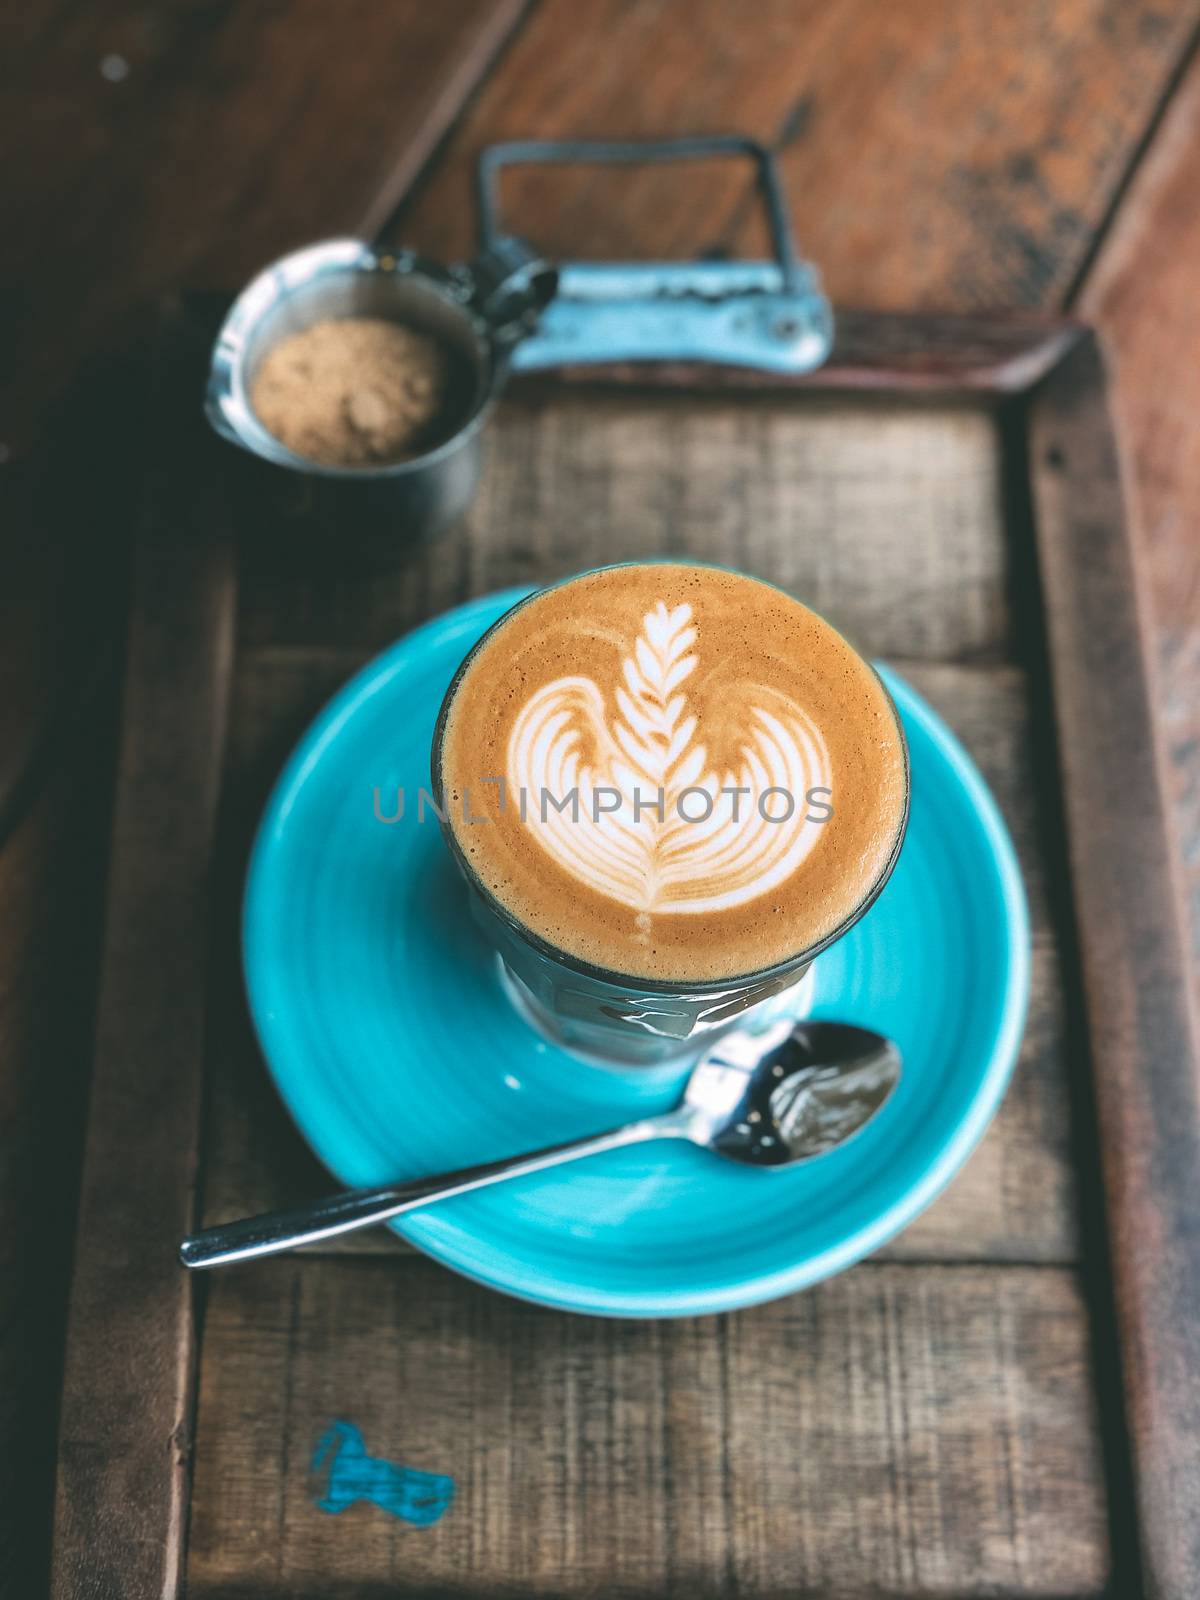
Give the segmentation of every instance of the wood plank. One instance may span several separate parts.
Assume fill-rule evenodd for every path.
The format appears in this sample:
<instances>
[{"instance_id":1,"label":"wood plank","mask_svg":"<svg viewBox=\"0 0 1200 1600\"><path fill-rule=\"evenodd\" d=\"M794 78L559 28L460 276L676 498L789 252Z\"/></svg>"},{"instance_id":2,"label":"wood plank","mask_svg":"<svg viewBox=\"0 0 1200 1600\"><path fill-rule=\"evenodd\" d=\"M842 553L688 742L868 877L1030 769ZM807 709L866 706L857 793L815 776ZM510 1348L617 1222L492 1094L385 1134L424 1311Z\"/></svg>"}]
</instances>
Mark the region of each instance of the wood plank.
<instances>
[{"instance_id":1,"label":"wood plank","mask_svg":"<svg viewBox=\"0 0 1200 1600\"><path fill-rule=\"evenodd\" d=\"M292 1600L404 1593L596 1595L1095 1595L1105 1586L1108 1556L1084 1309L1073 1274L1055 1269L863 1267L802 1295L729 1317L654 1323L622 1323L548 1313L475 1288L426 1263L290 1260L220 1275L208 1299L188 1571L190 1596L287 1596ZM314 1446L337 1418L358 1426L369 1455L455 1479L455 1498L439 1521L420 1529L364 1500L332 1516L314 1503L330 1490L327 1473L312 1472Z\"/></svg>"},{"instance_id":2,"label":"wood plank","mask_svg":"<svg viewBox=\"0 0 1200 1600\"><path fill-rule=\"evenodd\" d=\"M129 350L96 359L56 403L53 422L34 457L0 464L0 689L0 844L21 821L62 756L99 712L115 681L123 639L132 500L140 490L143 465L136 455L145 425L146 377L144 360Z\"/></svg>"},{"instance_id":3,"label":"wood plank","mask_svg":"<svg viewBox=\"0 0 1200 1600\"><path fill-rule=\"evenodd\" d=\"M1200 302L1194 290L1200 254L1200 211L1195 204L1200 144L1200 55L1196 55L1171 103L1083 285L1077 308L1104 336L1113 383L1113 401L1125 448L1138 561L1144 564L1158 668L1156 705L1169 756L1168 780L1181 856L1192 951L1194 991L1200 1004L1200 539L1195 531L1200 500L1200 447L1192 420L1200 409L1200 370L1194 356L1200 345Z\"/></svg>"},{"instance_id":4,"label":"wood plank","mask_svg":"<svg viewBox=\"0 0 1200 1600\"><path fill-rule=\"evenodd\" d=\"M340 232L372 231L412 181L521 15L524 0L444 0L434 8L415 0L349 0L332 10L320 0L299 0L287 6L154 6L127 0L42 2L5 13L5 144L22 155L6 172L9 208L22 226L5 230L0 269L14 340L7 366L20 380L0 390L0 437L11 452L36 435L43 407L101 331L141 299L186 280L233 287L285 249Z\"/></svg>"},{"instance_id":5,"label":"wood plank","mask_svg":"<svg viewBox=\"0 0 1200 1600\"><path fill-rule=\"evenodd\" d=\"M990 1133L948 1192L884 1251L892 1259L1072 1261L1079 1257L1061 965L1046 879L1047 825L1034 779L1026 679L1016 668L974 668L906 663L903 669L916 688L950 719L982 767L1013 829L1029 893L1035 930L1034 986L1028 1029L1014 1083ZM361 652L262 650L245 652L239 660L230 737L226 890L222 900L221 985L210 1041L210 1095L204 1205L206 1223L277 1207L326 1192L331 1182L310 1156L276 1098L244 1011L237 938L242 871L255 823L274 777L296 738L330 693L362 662ZM325 1244L323 1251L396 1254L393 1236L378 1230Z\"/></svg>"},{"instance_id":6,"label":"wood plank","mask_svg":"<svg viewBox=\"0 0 1200 1600\"><path fill-rule=\"evenodd\" d=\"M731 128L779 145L799 241L819 264L836 304L903 310L1011 305L1055 307L1075 276L1197 21L1197 6L1070 0L1022 8L932 0L916 9L867 0L837 6L762 0L749 20L726 0L668 0L647 8L610 0L544 0L493 74L436 169L401 218L404 240L451 259L472 246L469 183L473 154L491 139L528 136L644 137ZM722 248L762 250L743 169L707 163L690 180L678 170L518 172L505 182L505 218L552 253L576 259L687 255Z\"/></svg>"},{"instance_id":7,"label":"wood plank","mask_svg":"<svg viewBox=\"0 0 1200 1600\"><path fill-rule=\"evenodd\" d=\"M1024 1039L1011 1085L988 1134L945 1194L889 1247L887 1254L906 1259L923 1258L1044 1261L1081 1259L1080 1204L1072 1078L1076 1059L1072 1049L1064 987L1070 966L1063 947L1052 818L1046 805L1052 781L1040 768L1041 753L1035 743L1032 702L1037 689L1025 672L1015 668L963 668L949 665L906 662L897 664L908 680L945 718L979 766L1012 833L1028 898L1033 936L1031 995Z\"/></svg>"},{"instance_id":8,"label":"wood plank","mask_svg":"<svg viewBox=\"0 0 1200 1600\"><path fill-rule=\"evenodd\" d=\"M109 824L113 695L95 704L93 726L78 731L70 753L0 852L0 1207L8 1223L0 1233L0 1436L8 1446L0 1455L0 1597L17 1600L47 1593L55 1460L54 1417L61 1378L62 1336L87 1096L101 903Z\"/></svg>"},{"instance_id":9,"label":"wood plank","mask_svg":"<svg viewBox=\"0 0 1200 1600\"><path fill-rule=\"evenodd\" d=\"M507 400L496 415L481 493L466 521L432 547L398 548L395 565L386 571L350 573L339 547L301 571L284 521L277 545L247 562L240 626L248 644L378 647L415 623L475 594L517 583L540 583L605 562L670 553L744 566L793 589L879 655L992 659L1008 651L1008 554L1003 518L1000 448L994 419L986 407L859 399L642 395L543 389ZM242 519L247 546L272 527L269 506L249 506Z\"/></svg>"},{"instance_id":10,"label":"wood plank","mask_svg":"<svg viewBox=\"0 0 1200 1600\"><path fill-rule=\"evenodd\" d=\"M170 350L164 368L180 386L159 396L160 429L151 442L156 471L141 521L135 561L94 1071L89 1108L60 1421L53 1592L57 1600L158 1597L174 1593L181 1565L186 1514L193 1343L192 1286L175 1261L171 1242L193 1221L204 1025L209 873L232 656L235 584L227 527L200 486L214 475L203 464L213 448L194 409L195 369L184 350ZM176 486L185 480L196 489L181 506Z\"/></svg>"},{"instance_id":11,"label":"wood plank","mask_svg":"<svg viewBox=\"0 0 1200 1600\"><path fill-rule=\"evenodd\" d=\"M1092 341L1079 347L1034 401L1030 448L1076 911L1093 1057L1126 1393L1147 1589L1162 1600L1182 1600L1200 1590L1200 1534L1193 1512L1200 1490L1200 1395L1195 1382L1196 1329L1200 1316L1200 1206L1194 1177L1200 1164L1200 1050L1179 923L1141 621L1141 582L1124 523L1118 462L1107 418L1100 351Z\"/></svg>"}]
</instances>

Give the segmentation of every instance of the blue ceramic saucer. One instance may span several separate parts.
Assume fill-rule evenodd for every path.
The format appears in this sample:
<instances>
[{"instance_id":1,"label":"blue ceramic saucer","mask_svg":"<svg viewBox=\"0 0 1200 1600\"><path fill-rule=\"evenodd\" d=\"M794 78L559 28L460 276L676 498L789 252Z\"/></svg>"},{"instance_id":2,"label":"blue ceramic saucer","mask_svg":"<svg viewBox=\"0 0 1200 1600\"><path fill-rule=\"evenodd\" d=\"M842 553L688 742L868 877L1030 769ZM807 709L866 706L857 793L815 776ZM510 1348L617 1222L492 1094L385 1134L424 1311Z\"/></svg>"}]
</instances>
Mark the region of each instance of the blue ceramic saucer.
<instances>
[{"instance_id":1,"label":"blue ceramic saucer","mask_svg":"<svg viewBox=\"0 0 1200 1600\"><path fill-rule=\"evenodd\" d=\"M982 779L946 726L899 677L885 673L911 741L912 805L908 837L892 879L864 920L816 962L811 1014L861 1022L896 1039L904 1058L903 1081L882 1113L848 1145L798 1169L761 1173L674 1142L640 1146L431 1206L396 1225L414 1245L470 1278L537 1303L594 1314L656 1317L722 1311L799 1290L872 1252L923 1209L963 1163L999 1104L1019 1046L1028 992L1029 942L1026 906L1010 839ZM417 791L428 788L429 744L441 698L459 662L480 634L526 591L514 590L470 602L408 635L357 675L321 714L288 763L267 806L253 854L244 907L244 961L251 1011L276 1085L310 1146L345 1186L455 1168L607 1127L674 1103L680 1074L622 1072L582 1063L542 1041L511 1009L430 810L418 821ZM402 787L406 815L392 824L376 818L374 790L387 817Z\"/></svg>"}]
</instances>

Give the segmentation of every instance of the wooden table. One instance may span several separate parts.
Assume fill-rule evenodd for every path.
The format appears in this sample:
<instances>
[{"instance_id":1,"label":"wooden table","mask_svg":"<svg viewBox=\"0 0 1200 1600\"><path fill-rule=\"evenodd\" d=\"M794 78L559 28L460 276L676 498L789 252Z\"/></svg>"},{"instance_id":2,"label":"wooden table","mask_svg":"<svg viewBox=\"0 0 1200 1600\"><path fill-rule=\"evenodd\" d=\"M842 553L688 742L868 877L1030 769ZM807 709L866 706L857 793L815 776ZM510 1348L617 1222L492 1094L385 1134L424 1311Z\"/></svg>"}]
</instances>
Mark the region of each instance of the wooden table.
<instances>
[{"instance_id":1,"label":"wooden table","mask_svg":"<svg viewBox=\"0 0 1200 1600\"><path fill-rule=\"evenodd\" d=\"M779 147L803 247L820 262L835 303L888 309L1011 306L1077 310L1109 338L1140 516L1143 591L1154 612L1162 735L1171 759L1184 905L1200 901L1200 546L1194 532L1200 465L1195 436L1200 225L1193 202L1200 152L1200 71L1193 48L1200 8L1058 0L1046 7L761 4L754 12L719 1L631 6L612 0L374 5L153 9L104 0L52 9L37 3L7 18L12 163L3 273L17 317L17 359L3 399L5 546L1 554L6 733L0 785L0 1124L14 1158L0 1174L5 1211L38 1216L38 1227L7 1229L0 1261L5 1303L16 1307L0 1333L3 1453L0 1581L13 1596L39 1592L44 1565L57 1352L85 1094L121 612L127 455L139 442L120 405L140 391L123 363L99 368L81 432L57 398L78 386L85 359L129 325L147 296L187 281L232 285L262 260L307 237L374 226L397 207L404 240L448 256L470 249L467 161L486 139L523 134L647 135L737 126ZM565 190L554 176L513 180L510 205L515 224L561 253L649 255L755 243L745 184L714 170L698 195L636 179L617 209L605 174Z\"/></svg>"}]
</instances>

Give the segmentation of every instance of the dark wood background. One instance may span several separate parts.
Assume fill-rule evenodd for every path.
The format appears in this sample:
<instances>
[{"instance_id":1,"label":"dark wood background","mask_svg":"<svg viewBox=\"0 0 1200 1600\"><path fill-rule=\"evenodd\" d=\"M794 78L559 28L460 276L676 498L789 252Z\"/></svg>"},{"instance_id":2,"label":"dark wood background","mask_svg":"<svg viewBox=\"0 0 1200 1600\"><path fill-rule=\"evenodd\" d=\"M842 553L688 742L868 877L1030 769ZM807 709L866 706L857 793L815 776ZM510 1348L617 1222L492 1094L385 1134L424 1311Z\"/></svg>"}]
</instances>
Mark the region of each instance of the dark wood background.
<instances>
[{"instance_id":1,"label":"dark wood background","mask_svg":"<svg viewBox=\"0 0 1200 1600\"><path fill-rule=\"evenodd\" d=\"M147 435L138 360L147 303L184 284L228 288L281 249L330 232L373 228L395 213L398 238L450 257L471 249L470 158L487 139L525 134L642 135L743 128L779 148L801 246L816 258L840 307L1069 310L1098 324L1108 343L1135 505L1142 583L1155 645L1161 730L1170 761L1184 912L1200 925L1200 414L1200 63L1195 52L1200 6L1060 0L1000 7L981 0L735 4L735 0L440 0L146 4L33 0L0 18L6 197L0 257L7 348L0 397L0 1202L6 1224L0 1249L0 1594L40 1593L48 1533L61 1319L75 1208L109 818L116 672L122 648L131 459ZM607 174L515 176L505 195L514 225L566 256L677 254L758 244L754 211L743 176L715 167L691 186Z\"/></svg>"}]
</instances>

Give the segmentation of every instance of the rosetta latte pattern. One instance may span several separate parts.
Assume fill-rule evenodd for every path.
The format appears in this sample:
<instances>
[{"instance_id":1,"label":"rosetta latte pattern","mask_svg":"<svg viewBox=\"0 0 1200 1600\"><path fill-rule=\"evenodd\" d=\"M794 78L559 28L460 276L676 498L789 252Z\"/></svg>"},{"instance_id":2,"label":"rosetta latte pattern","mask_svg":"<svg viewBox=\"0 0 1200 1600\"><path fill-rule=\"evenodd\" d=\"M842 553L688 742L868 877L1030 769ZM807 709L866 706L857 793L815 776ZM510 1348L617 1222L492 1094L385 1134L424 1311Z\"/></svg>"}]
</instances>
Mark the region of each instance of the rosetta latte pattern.
<instances>
[{"instance_id":1,"label":"rosetta latte pattern","mask_svg":"<svg viewBox=\"0 0 1200 1600\"><path fill-rule=\"evenodd\" d=\"M811 818L807 797L815 788L831 792L830 758L813 720L789 698L766 686L742 683L722 690L723 721L734 710L745 731L723 774L709 758L702 711L691 710L685 685L699 664L690 604L669 608L661 599L643 620L643 631L621 663L621 678L605 691L589 677L565 675L537 690L523 706L512 729L507 752L508 781L523 798L525 824L556 863L596 892L637 912L641 928L651 913L706 913L738 906L770 891L793 873L818 841L821 818Z\"/></svg>"}]
</instances>

